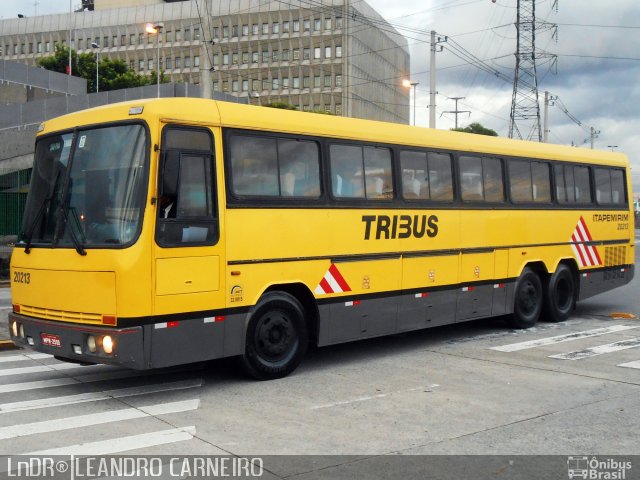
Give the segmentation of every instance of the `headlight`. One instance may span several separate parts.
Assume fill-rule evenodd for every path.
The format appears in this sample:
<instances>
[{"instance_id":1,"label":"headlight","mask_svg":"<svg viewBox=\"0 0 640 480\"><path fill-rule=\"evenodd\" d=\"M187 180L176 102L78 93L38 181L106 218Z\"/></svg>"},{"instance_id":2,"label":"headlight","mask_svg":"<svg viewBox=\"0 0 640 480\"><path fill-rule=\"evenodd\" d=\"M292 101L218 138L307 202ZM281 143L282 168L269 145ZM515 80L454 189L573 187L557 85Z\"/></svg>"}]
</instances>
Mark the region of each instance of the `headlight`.
<instances>
[{"instance_id":1,"label":"headlight","mask_svg":"<svg viewBox=\"0 0 640 480\"><path fill-rule=\"evenodd\" d=\"M88 349L91 353L95 353L96 351L96 339L93 335L89 335L87 339L87 347Z\"/></svg>"},{"instance_id":2,"label":"headlight","mask_svg":"<svg viewBox=\"0 0 640 480\"><path fill-rule=\"evenodd\" d=\"M113 340L111 336L107 335L105 335L102 340L102 347L105 353L110 354L112 353L113 349Z\"/></svg>"}]
</instances>

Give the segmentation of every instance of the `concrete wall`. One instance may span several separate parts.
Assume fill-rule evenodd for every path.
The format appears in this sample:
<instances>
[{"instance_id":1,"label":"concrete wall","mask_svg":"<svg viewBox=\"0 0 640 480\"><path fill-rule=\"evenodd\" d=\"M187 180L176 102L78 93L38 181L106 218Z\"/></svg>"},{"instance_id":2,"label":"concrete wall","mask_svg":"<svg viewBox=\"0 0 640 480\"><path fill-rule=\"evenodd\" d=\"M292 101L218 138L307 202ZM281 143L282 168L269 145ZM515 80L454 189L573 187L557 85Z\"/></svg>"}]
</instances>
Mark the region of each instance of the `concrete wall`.
<instances>
[{"instance_id":1,"label":"concrete wall","mask_svg":"<svg viewBox=\"0 0 640 480\"><path fill-rule=\"evenodd\" d=\"M81 78L50 71L42 68L32 67L25 64L12 61L0 60L0 83L11 83L31 86L36 88L58 93L74 95L85 94L87 90L86 85L86 80Z\"/></svg>"}]
</instances>

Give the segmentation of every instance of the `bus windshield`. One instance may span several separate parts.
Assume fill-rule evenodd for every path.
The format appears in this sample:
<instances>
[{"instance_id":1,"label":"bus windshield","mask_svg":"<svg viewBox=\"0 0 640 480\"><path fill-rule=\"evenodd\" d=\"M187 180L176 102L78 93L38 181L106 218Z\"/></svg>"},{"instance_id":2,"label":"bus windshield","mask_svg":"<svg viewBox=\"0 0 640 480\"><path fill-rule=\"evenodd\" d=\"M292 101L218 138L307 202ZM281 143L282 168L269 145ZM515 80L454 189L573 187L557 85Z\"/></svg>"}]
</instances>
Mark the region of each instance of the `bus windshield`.
<instances>
[{"instance_id":1,"label":"bus windshield","mask_svg":"<svg viewBox=\"0 0 640 480\"><path fill-rule=\"evenodd\" d=\"M146 187L146 154L147 136L143 125L131 124L87 129L44 137L37 142L30 189L26 205L21 237L21 242L27 249L32 245L44 244L48 246L75 247L80 253L85 247L122 246L132 243L137 235L142 217Z\"/></svg>"}]
</instances>

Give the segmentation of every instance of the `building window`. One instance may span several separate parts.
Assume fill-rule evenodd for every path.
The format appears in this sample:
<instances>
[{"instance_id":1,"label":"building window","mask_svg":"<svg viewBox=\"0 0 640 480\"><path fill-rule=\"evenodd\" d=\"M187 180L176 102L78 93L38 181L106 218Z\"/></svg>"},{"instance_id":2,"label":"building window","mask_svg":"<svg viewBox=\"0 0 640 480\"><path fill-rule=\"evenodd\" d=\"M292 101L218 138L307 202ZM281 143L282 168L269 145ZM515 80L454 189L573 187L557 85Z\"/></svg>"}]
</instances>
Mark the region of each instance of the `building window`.
<instances>
[{"instance_id":1,"label":"building window","mask_svg":"<svg viewBox=\"0 0 640 480\"><path fill-rule=\"evenodd\" d=\"M272 33L277 34L280 32L280 24L276 22L272 24Z\"/></svg>"},{"instance_id":2,"label":"building window","mask_svg":"<svg viewBox=\"0 0 640 480\"><path fill-rule=\"evenodd\" d=\"M329 88L331 87L331 75L325 75L324 78L324 87Z\"/></svg>"},{"instance_id":3,"label":"building window","mask_svg":"<svg viewBox=\"0 0 640 480\"><path fill-rule=\"evenodd\" d=\"M258 35L259 31L259 25L257 24L252 24L252 34L254 35Z\"/></svg>"},{"instance_id":4,"label":"building window","mask_svg":"<svg viewBox=\"0 0 640 480\"><path fill-rule=\"evenodd\" d=\"M126 46L126 35L121 35L120 41L120 45L122 46Z\"/></svg>"},{"instance_id":5,"label":"building window","mask_svg":"<svg viewBox=\"0 0 640 480\"><path fill-rule=\"evenodd\" d=\"M190 28L185 28L184 31L184 40L187 41L191 41L191 32Z\"/></svg>"},{"instance_id":6,"label":"building window","mask_svg":"<svg viewBox=\"0 0 640 480\"><path fill-rule=\"evenodd\" d=\"M232 83L232 92L238 92L239 90L239 81L237 80L233 80Z\"/></svg>"},{"instance_id":7,"label":"building window","mask_svg":"<svg viewBox=\"0 0 640 480\"><path fill-rule=\"evenodd\" d=\"M177 42L182 41L183 37L182 36L182 31L178 29L175 32L175 39Z\"/></svg>"},{"instance_id":8,"label":"building window","mask_svg":"<svg viewBox=\"0 0 640 480\"><path fill-rule=\"evenodd\" d=\"M219 88L219 83L218 81L214 81L213 84L213 90L216 91L221 91L219 90L220 86Z\"/></svg>"},{"instance_id":9,"label":"building window","mask_svg":"<svg viewBox=\"0 0 640 480\"><path fill-rule=\"evenodd\" d=\"M175 67L176 69L180 69L181 67L181 57L175 57Z\"/></svg>"},{"instance_id":10,"label":"building window","mask_svg":"<svg viewBox=\"0 0 640 480\"><path fill-rule=\"evenodd\" d=\"M249 32L249 25L247 24L243 25L242 26L242 36L248 36Z\"/></svg>"},{"instance_id":11,"label":"building window","mask_svg":"<svg viewBox=\"0 0 640 480\"><path fill-rule=\"evenodd\" d=\"M308 48L304 48L303 51L303 60L309 60L310 58L310 49Z\"/></svg>"},{"instance_id":12,"label":"building window","mask_svg":"<svg viewBox=\"0 0 640 480\"><path fill-rule=\"evenodd\" d=\"M336 17L335 22L336 29L342 29L343 27L343 22L342 17ZM337 106L336 104L336 108L337 110Z\"/></svg>"},{"instance_id":13,"label":"building window","mask_svg":"<svg viewBox=\"0 0 640 480\"><path fill-rule=\"evenodd\" d=\"M170 57L166 57L166 61L165 59L166 65L166 69L168 70L172 69L172 58Z\"/></svg>"},{"instance_id":14,"label":"building window","mask_svg":"<svg viewBox=\"0 0 640 480\"><path fill-rule=\"evenodd\" d=\"M154 69L153 61L154 60L150 59L148 61L148 70L151 71Z\"/></svg>"},{"instance_id":15,"label":"building window","mask_svg":"<svg viewBox=\"0 0 640 480\"><path fill-rule=\"evenodd\" d=\"M294 20L293 23L293 31L296 32L300 32L300 21L298 20Z\"/></svg>"},{"instance_id":16,"label":"building window","mask_svg":"<svg viewBox=\"0 0 640 480\"><path fill-rule=\"evenodd\" d=\"M248 87L249 83L248 80L242 80L242 91L244 92L248 91Z\"/></svg>"},{"instance_id":17,"label":"building window","mask_svg":"<svg viewBox=\"0 0 640 480\"><path fill-rule=\"evenodd\" d=\"M252 52L252 63L259 63L259 52Z\"/></svg>"},{"instance_id":18,"label":"building window","mask_svg":"<svg viewBox=\"0 0 640 480\"><path fill-rule=\"evenodd\" d=\"M265 91L269 89L270 85L270 83L268 79L263 79L262 82L262 90Z\"/></svg>"},{"instance_id":19,"label":"building window","mask_svg":"<svg viewBox=\"0 0 640 480\"><path fill-rule=\"evenodd\" d=\"M144 71L145 64L144 60L139 60L139 62L138 67L139 71Z\"/></svg>"},{"instance_id":20,"label":"building window","mask_svg":"<svg viewBox=\"0 0 640 480\"><path fill-rule=\"evenodd\" d=\"M330 59L332 55L332 48L330 46L326 46L328 47L325 47L325 57L326 59Z\"/></svg>"},{"instance_id":21,"label":"building window","mask_svg":"<svg viewBox=\"0 0 640 480\"><path fill-rule=\"evenodd\" d=\"M314 88L320 88L321 86L321 76L317 75L318 76L314 76Z\"/></svg>"},{"instance_id":22,"label":"building window","mask_svg":"<svg viewBox=\"0 0 640 480\"><path fill-rule=\"evenodd\" d=\"M321 21L320 19L316 19L314 22L314 30L316 31L320 31L321 29Z\"/></svg>"},{"instance_id":23,"label":"building window","mask_svg":"<svg viewBox=\"0 0 640 480\"><path fill-rule=\"evenodd\" d=\"M310 86L310 77L308 76L304 76L303 79L303 88L309 88Z\"/></svg>"},{"instance_id":24,"label":"building window","mask_svg":"<svg viewBox=\"0 0 640 480\"><path fill-rule=\"evenodd\" d=\"M239 60L239 56L238 53L233 53L232 56L232 63L233 65L237 65Z\"/></svg>"},{"instance_id":25,"label":"building window","mask_svg":"<svg viewBox=\"0 0 640 480\"><path fill-rule=\"evenodd\" d=\"M284 21L283 24L283 29L282 27L283 33L289 33L289 28L290 22L288 21Z\"/></svg>"},{"instance_id":26,"label":"building window","mask_svg":"<svg viewBox=\"0 0 640 480\"><path fill-rule=\"evenodd\" d=\"M272 55L272 60L275 62L279 61L279 51L277 50L273 50Z\"/></svg>"},{"instance_id":27,"label":"building window","mask_svg":"<svg viewBox=\"0 0 640 480\"><path fill-rule=\"evenodd\" d=\"M297 77L293 77L292 81L292 85L294 89L299 89L300 87L300 78L296 76Z\"/></svg>"},{"instance_id":28,"label":"building window","mask_svg":"<svg viewBox=\"0 0 640 480\"><path fill-rule=\"evenodd\" d=\"M136 43L136 36L135 34L131 34L130 37L130 45L135 45ZM87 39L87 42L89 42L89 39Z\"/></svg>"},{"instance_id":29,"label":"building window","mask_svg":"<svg viewBox=\"0 0 640 480\"><path fill-rule=\"evenodd\" d=\"M200 27L194 27L193 32L193 40L200 40L201 36L201 32Z\"/></svg>"},{"instance_id":30,"label":"building window","mask_svg":"<svg viewBox=\"0 0 640 480\"><path fill-rule=\"evenodd\" d=\"M342 87L342 75L336 75L335 78L335 86L338 87Z\"/></svg>"},{"instance_id":31,"label":"building window","mask_svg":"<svg viewBox=\"0 0 640 480\"><path fill-rule=\"evenodd\" d=\"M269 51L267 50L263 50L262 53L262 63L267 63L269 60Z\"/></svg>"},{"instance_id":32,"label":"building window","mask_svg":"<svg viewBox=\"0 0 640 480\"><path fill-rule=\"evenodd\" d=\"M49 41L48 40L45 44L45 52L50 52L51 50L51 45Z\"/></svg>"},{"instance_id":33,"label":"building window","mask_svg":"<svg viewBox=\"0 0 640 480\"><path fill-rule=\"evenodd\" d=\"M256 79L252 80L252 90L255 92L259 91L260 87L260 80Z\"/></svg>"},{"instance_id":34,"label":"building window","mask_svg":"<svg viewBox=\"0 0 640 480\"><path fill-rule=\"evenodd\" d=\"M222 57L223 59L223 65L229 65L229 55L228 53L224 53Z\"/></svg>"},{"instance_id":35,"label":"building window","mask_svg":"<svg viewBox=\"0 0 640 480\"><path fill-rule=\"evenodd\" d=\"M242 64L248 64L249 58L249 53L245 51L246 52L242 52Z\"/></svg>"},{"instance_id":36,"label":"building window","mask_svg":"<svg viewBox=\"0 0 640 480\"><path fill-rule=\"evenodd\" d=\"M219 64L219 54L214 54L213 57L213 66L218 66Z\"/></svg>"},{"instance_id":37,"label":"building window","mask_svg":"<svg viewBox=\"0 0 640 480\"><path fill-rule=\"evenodd\" d=\"M337 58L341 58L342 56L342 47L340 46L336 46L335 49L335 57Z\"/></svg>"},{"instance_id":38,"label":"building window","mask_svg":"<svg viewBox=\"0 0 640 480\"><path fill-rule=\"evenodd\" d=\"M229 82L227 81L223 81L222 86L222 91L224 92L228 92L229 90Z\"/></svg>"},{"instance_id":39,"label":"building window","mask_svg":"<svg viewBox=\"0 0 640 480\"><path fill-rule=\"evenodd\" d=\"M284 89L288 89L289 87L289 77L284 77L282 80L282 88Z\"/></svg>"},{"instance_id":40,"label":"building window","mask_svg":"<svg viewBox=\"0 0 640 480\"><path fill-rule=\"evenodd\" d=\"M199 67L200 65L200 56L195 56L193 57L194 63L194 67Z\"/></svg>"},{"instance_id":41,"label":"building window","mask_svg":"<svg viewBox=\"0 0 640 480\"><path fill-rule=\"evenodd\" d=\"M269 32L269 24L267 23L263 23L262 26L262 34L268 34Z\"/></svg>"},{"instance_id":42,"label":"building window","mask_svg":"<svg viewBox=\"0 0 640 480\"><path fill-rule=\"evenodd\" d=\"M331 113L331 105L325 105L324 111L326 112L324 113Z\"/></svg>"},{"instance_id":43,"label":"building window","mask_svg":"<svg viewBox=\"0 0 640 480\"><path fill-rule=\"evenodd\" d=\"M37 53L42 53L42 42L37 42ZM7 54L9 51L9 47L7 44L6 48Z\"/></svg>"},{"instance_id":44,"label":"building window","mask_svg":"<svg viewBox=\"0 0 640 480\"><path fill-rule=\"evenodd\" d=\"M272 90L279 90L279 79L277 78L273 78L272 81Z\"/></svg>"},{"instance_id":45,"label":"building window","mask_svg":"<svg viewBox=\"0 0 640 480\"><path fill-rule=\"evenodd\" d=\"M300 49L293 49L293 60L295 61L300 59Z\"/></svg>"},{"instance_id":46,"label":"building window","mask_svg":"<svg viewBox=\"0 0 640 480\"><path fill-rule=\"evenodd\" d=\"M105 36L103 39L103 45L101 46L105 47L109 47L109 37Z\"/></svg>"},{"instance_id":47,"label":"building window","mask_svg":"<svg viewBox=\"0 0 640 480\"><path fill-rule=\"evenodd\" d=\"M234 38L238 37L238 27L237 25L233 25L232 28L232 37Z\"/></svg>"},{"instance_id":48,"label":"building window","mask_svg":"<svg viewBox=\"0 0 640 480\"><path fill-rule=\"evenodd\" d=\"M191 56L190 58L189 56L184 58L184 67L187 68L191 68Z\"/></svg>"},{"instance_id":49,"label":"building window","mask_svg":"<svg viewBox=\"0 0 640 480\"><path fill-rule=\"evenodd\" d=\"M219 38L219 27L213 27L212 32L212 38Z\"/></svg>"},{"instance_id":50,"label":"building window","mask_svg":"<svg viewBox=\"0 0 640 480\"><path fill-rule=\"evenodd\" d=\"M112 38L112 45L113 47L117 47L117 40L118 38L115 34Z\"/></svg>"},{"instance_id":51,"label":"building window","mask_svg":"<svg viewBox=\"0 0 640 480\"><path fill-rule=\"evenodd\" d=\"M325 30L331 30L332 22L332 21L331 17L327 17L329 18L325 18Z\"/></svg>"},{"instance_id":52,"label":"building window","mask_svg":"<svg viewBox=\"0 0 640 480\"><path fill-rule=\"evenodd\" d=\"M319 47L315 47L314 50L314 59L321 59L321 48Z\"/></svg>"},{"instance_id":53,"label":"building window","mask_svg":"<svg viewBox=\"0 0 640 480\"><path fill-rule=\"evenodd\" d=\"M134 71L135 67L135 60L130 60L129 63L129 69L132 71Z\"/></svg>"},{"instance_id":54,"label":"building window","mask_svg":"<svg viewBox=\"0 0 640 480\"><path fill-rule=\"evenodd\" d=\"M228 38L229 36L229 27L227 26L223 26L223 38Z\"/></svg>"}]
</instances>

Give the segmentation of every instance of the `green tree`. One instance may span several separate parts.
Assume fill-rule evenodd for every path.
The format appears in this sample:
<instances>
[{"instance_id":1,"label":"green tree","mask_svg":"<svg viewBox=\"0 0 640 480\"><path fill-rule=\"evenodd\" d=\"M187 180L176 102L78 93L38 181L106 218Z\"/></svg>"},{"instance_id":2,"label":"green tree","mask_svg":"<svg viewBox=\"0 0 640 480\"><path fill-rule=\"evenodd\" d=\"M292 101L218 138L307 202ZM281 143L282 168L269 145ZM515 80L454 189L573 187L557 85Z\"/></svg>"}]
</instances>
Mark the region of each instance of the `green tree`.
<instances>
[{"instance_id":1,"label":"green tree","mask_svg":"<svg viewBox=\"0 0 640 480\"><path fill-rule=\"evenodd\" d=\"M110 58L102 55L99 60L99 91L105 91L142 86L157 83L156 71L154 70L150 77L139 75L129 69L124 60ZM84 78L87 82L87 92L96 92L96 54L90 53L78 54L75 50L71 50L72 64L72 75ZM38 62L43 68L61 73L67 73L69 61L69 48L56 43L54 55L42 58ZM161 84L169 81L162 71L161 76Z\"/></svg>"},{"instance_id":2,"label":"green tree","mask_svg":"<svg viewBox=\"0 0 640 480\"><path fill-rule=\"evenodd\" d=\"M477 134L491 136L498 136L497 132L491 129L484 127L481 123L475 122L463 128L454 128L450 130L454 131Z\"/></svg>"}]
</instances>

